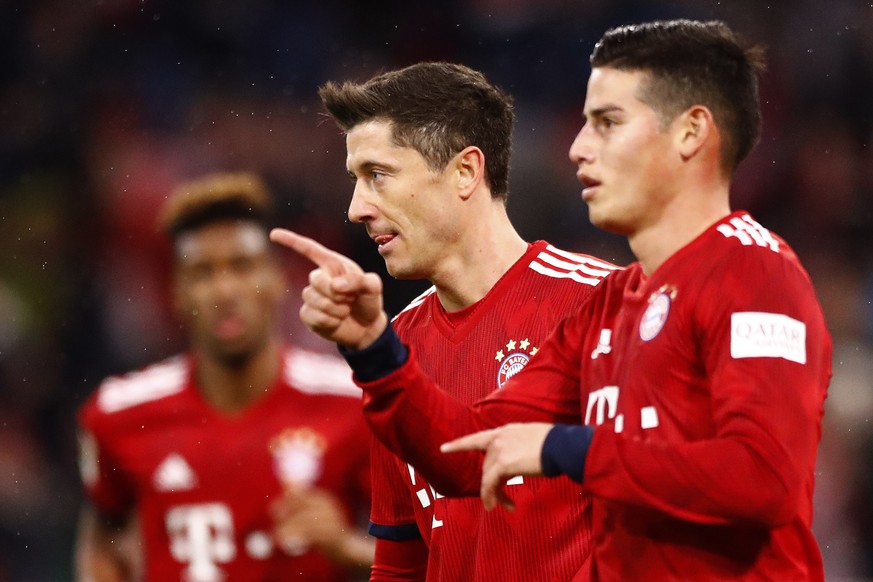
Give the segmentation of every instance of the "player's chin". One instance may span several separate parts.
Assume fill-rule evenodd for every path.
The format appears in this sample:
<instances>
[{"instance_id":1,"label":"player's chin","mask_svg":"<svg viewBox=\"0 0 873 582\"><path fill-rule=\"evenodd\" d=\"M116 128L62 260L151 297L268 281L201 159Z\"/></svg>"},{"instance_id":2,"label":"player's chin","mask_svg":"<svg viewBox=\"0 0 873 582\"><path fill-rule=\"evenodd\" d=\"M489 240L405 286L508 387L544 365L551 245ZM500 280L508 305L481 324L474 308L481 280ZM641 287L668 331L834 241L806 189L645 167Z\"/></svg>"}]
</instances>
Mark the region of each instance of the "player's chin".
<instances>
[{"instance_id":1,"label":"player's chin","mask_svg":"<svg viewBox=\"0 0 873 582\"><path fill-rule=\"evenodd\" d=\"M426 277L421 274L419 269L417 269L412 265L405 261L401 261L395 258L386 258L385 263L388 274L396 279L402 280L421 279Z\"/></svg>"},{"instance_id":2,"label":"player's chin","mask_svg":"<svg viewBox=\"0 0 873 582\"><path fill-rule=\"evenodd\" d=\"M621 217L609 212L606 208L597 208L589 207L589 220L592 225L599 229L616 234L625 235L628 233L628 225L623 221Z\"/></svg>"},{"instance_id":3,"label":"player's chin","mask_svg":"<svg viewBox=\"0 0 873 582\"><path fill-rule=\"evenodd\" d=\"M250 336L241 336L232 339L226 338L212 338L210 351L215 359L229 366L236 366L244 364L250 360L260 349L261 343L254 341Z\"/></svg>"}]
</instances>

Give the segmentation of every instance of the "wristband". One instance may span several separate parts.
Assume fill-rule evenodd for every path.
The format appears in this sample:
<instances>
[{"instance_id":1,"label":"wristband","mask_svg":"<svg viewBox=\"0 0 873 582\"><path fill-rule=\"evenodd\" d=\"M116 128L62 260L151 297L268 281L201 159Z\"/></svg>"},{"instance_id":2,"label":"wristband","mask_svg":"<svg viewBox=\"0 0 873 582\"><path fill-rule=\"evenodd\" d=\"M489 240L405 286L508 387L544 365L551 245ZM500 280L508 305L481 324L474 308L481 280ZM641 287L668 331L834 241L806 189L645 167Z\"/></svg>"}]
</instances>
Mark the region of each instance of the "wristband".
<instances>
[{"instance_id":1,"label":"wristband","mask_svg":"<svg viewBox=\"0 0 873 582\"><path fill-rule=\"evenodd\" d=\"M594 433L594 428L586 425L570 425L556 424L546 436L541 453L541 462L544 476L550 476L566 475L578 483L583 482L585 461Z\"/></svg>"},{"instance_id":2,"label":"wristband","mask_svg":"<svg viewBox=\"0 0 873 582\"><path fill-rule=\"evenodd\" d=\"M345 359L353 371L356 379L361 382L371 382L387 376L401 367L408 360L408 349L400 340L390 322L381 335L372 344L361 350L355 350L342 345L338 346L339 352Z\"/></svg>"}]
</instances>

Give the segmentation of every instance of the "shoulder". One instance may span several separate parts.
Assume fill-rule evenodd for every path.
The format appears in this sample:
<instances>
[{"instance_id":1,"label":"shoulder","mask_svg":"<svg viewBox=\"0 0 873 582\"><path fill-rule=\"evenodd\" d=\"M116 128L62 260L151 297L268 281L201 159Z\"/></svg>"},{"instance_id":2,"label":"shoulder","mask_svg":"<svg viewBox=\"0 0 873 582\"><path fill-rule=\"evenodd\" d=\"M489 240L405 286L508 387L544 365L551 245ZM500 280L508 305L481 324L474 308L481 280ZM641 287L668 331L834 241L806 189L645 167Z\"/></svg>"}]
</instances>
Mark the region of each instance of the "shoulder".
<instances>
[{"instance_id":1,"label":"shoulder","mask_svg":"<svg viewBox=\"0 0 873 582\"><path fill-rule=\"evenodd\" d=\"M563 250L543 241L539 241L533 245L537 252L532 253L527 267L545 280L552 279L565 281L593 287L598 284L611 273L622 268L611 263L589 255Z\"/></svg>"},{"instance_id":2,"label":"shoulder","mask_svg":"<svg viewBox=\"0 0 873 582\"><path fill-rule=\"evenodd\" d=\"M812 281L793 250L783 239L765 228L744 212L737 212L716 225L709 234L710 240L704 240L696 252L705 258L686 261L684 275L689 281L693 277L702 282L691 304L700 315L700 321L706 324L720 318L731 321L733 325L776 325L781 328L789 324L806 329L826 329L824 319ZM709 258L708 271L700 271L700 265Z\"/></svg>"},{"instance_id":3,"label":"shoulder","mask_svg":"<svg viewBox=\"0 0 873 582\"><path fill-rule=\"evenodd\" d=\"M340 356L294 347L286 347L283 356L283 380L285 384L299 392L311 395L360 398L362 393L360 388L355 385L352 379L352 373L347 363Z\"/></svg>"},{"instance_id":4,"label":"shoulder","mask_svg":"<svg viewBox=\"0 0 873 582\"><path fill-rule=\"evenodd\" d=\"M748 283L777 282L788 275L792 278L797 277L805 284L811 284L808 276L795 253L785 240L756 221L746 212L738 211L717 224L709 235L713 240L712 244L706 245L713 254L713 278L737 278Z\"/></svg>"},{"instance_id":5,"label":"shoulder","mask_svg":"<svg viewBox=\"0 0 873 582\"><path fill-rule=\"evenodd\" d=\"M431 286L426 290L414 299L396 315L392 318L392 322L395 326L404 324L413 320L417 316L426 311L422 308L435 297L436 290L436 286Z\"/></svg>"},{"instance_id":6,"label":"shoulder","mask_svg":"<svg viewBox=\"0 0 873 582\"><path fill-rule=\"evenodd\" d=\"M184 355L178 355L127 374L108 377L100 385L84 407L101 414L112 414L159 401L183 391L187 385L190 371L188 360Z\"/></svg>"}]
</instances>

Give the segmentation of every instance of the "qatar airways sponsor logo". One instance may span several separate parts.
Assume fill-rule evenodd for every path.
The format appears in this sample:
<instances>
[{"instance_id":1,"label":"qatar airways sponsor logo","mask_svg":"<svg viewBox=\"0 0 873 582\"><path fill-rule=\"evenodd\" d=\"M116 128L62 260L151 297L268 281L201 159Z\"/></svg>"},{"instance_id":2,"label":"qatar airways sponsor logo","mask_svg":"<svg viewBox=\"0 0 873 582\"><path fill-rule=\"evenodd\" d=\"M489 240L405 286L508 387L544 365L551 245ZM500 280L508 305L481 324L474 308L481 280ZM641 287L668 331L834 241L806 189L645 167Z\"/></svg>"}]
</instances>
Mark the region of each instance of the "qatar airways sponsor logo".
<instances>
[{"instance_id":1,"label":"qatar airways sponsor logo","mask_svg":"<svg viewBox=\"0 0 873 582\"><path fill-rule=\"evenodd\" d=\"M731 315L731 356L736 359L758 357L781 358L801 364L806 364L806 325L802 322L781 314L762 312L736 312Z\"/></svg>"}]
</instances>

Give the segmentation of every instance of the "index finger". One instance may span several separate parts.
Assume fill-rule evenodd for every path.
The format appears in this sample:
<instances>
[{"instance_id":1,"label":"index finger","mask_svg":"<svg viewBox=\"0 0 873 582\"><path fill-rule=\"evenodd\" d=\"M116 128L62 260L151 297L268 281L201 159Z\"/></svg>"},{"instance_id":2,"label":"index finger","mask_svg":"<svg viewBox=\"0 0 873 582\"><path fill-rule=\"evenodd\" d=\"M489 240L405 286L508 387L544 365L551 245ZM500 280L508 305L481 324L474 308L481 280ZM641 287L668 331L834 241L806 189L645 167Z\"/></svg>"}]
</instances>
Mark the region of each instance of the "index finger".
<instances>
[{"instance_id":1,"label":"index finger","mask_svg":"<svg viewBox=\"0 0 873 582\"><path fill-rule=\"evenodd\" d=\"M351 260L336 252L329 249L313 239L282 228L273 228L269 236L271 241L286 247L305 257L320 267L325 269L332 274L338 275L344 273L344 263Z\"/></svg>"},{"instance_id":2,"label":"index finger","mask_svg":"<svg viewBox=\"0 0 873 582\"><path fill-rule=\"evenodd\" d=\"M496 429L491 429L470 434L445 443L440 446L440 451L444 453L448 453L478 450L485 450L488 446L493 438Z\"/></svg>"}]
</instances>

